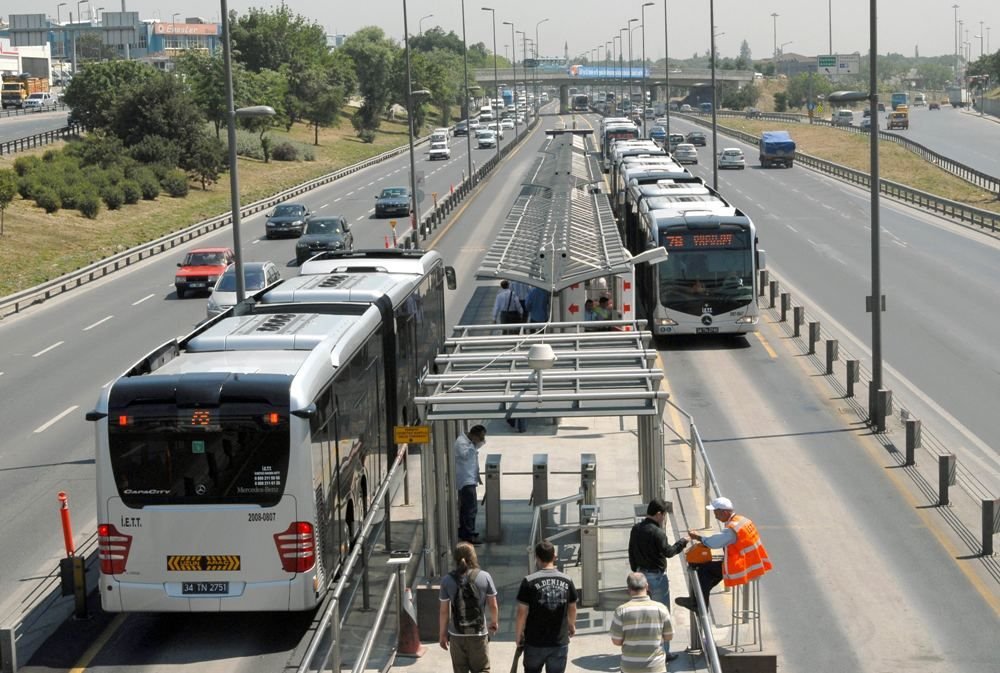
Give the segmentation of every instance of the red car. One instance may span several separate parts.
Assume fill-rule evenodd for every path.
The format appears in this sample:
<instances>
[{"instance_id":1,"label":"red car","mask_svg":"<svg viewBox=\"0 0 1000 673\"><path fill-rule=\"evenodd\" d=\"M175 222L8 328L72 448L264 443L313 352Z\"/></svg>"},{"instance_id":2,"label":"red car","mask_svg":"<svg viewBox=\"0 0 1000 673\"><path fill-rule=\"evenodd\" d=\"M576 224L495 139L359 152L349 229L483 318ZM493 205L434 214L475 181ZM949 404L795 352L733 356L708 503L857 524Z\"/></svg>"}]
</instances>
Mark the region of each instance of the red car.
<instances>
[{"instance_id":1,"label":"red car","mask_svg":"<svg viewBox=\"0 0 1000 673\"><path fill-rule=\"evenodd\" d=\"M232 249L220 247L218 248L200 248L188 252L183 261L177 265L179 268L175 275L175 285L177 297L183 299L188 291L209 292L219 278L230 264L234 262L234 254Z\"/></svg>"}]
</instances>

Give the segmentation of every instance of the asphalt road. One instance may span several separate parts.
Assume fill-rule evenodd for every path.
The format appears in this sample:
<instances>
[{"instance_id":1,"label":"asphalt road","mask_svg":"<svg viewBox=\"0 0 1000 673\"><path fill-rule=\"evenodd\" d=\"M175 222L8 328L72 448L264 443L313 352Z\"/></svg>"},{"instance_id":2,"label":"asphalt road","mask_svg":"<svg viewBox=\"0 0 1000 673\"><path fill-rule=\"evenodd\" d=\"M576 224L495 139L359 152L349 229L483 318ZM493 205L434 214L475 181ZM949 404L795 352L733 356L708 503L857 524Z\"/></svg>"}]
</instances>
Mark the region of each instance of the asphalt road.
<instances>
[{"instance_id":1,"label":"asphalt road","mask_svg":"<svg viewBox=\"0 0 1000 673\"><path fill-rule=\"evenodd\" d=\"M20 115L8 116L0 116L0 143L6 142L23 138L47 131L65 127L68 115L67 109L60 111L49 111Z\"/></svg>"}]
</instances>

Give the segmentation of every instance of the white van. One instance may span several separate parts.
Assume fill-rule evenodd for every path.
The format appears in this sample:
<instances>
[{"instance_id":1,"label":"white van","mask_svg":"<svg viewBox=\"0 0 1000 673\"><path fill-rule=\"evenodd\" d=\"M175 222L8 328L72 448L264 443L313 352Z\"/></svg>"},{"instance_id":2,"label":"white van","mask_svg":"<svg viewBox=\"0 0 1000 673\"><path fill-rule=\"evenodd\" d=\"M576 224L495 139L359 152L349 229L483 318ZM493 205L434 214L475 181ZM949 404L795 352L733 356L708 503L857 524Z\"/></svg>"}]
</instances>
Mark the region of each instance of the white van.
<instances>
[{"instance_id":1,"label":"white van","mask_svg":"<svg viewBox=\"0 0 1000 673\"><path fill-rule=\"evenodd\" d=\"M447 146L449 144L450 132L449 128L435 128L431 134L430 140L431 144L443 144Z\"/></svg>"},{"instance_id":2,"label":"white van","mask_svg":"<svg viewBox=\"0 0 1000 673\"><path fill-rule=\"evenodd\" d=\"M913 102L913 106L917 107L918 106L923 106L927 103L925 94L919 92L914 95Z\"/></svg>"},{"instance_id":3,"label":"white van","mask_svg":"<svg viewBox=\"0 0 1000 673\"><path fill-rule=\"evenodd\" d=\"M832 125L837 126L849 126L853 125L854 114L850 109L842 109L834 112L831 121Z\"/></svg>"},{"instance_id":4,"label":"white van","mask_svg":"<svg viewBox=\"0 0 1000 673\"><path fill-rule=\"evenodd\" d=\"M493 110L491 106L483 106L480 110L480 116L479 118L480 122L488 122L493 121Z\"/></svg>"}]
</instances>

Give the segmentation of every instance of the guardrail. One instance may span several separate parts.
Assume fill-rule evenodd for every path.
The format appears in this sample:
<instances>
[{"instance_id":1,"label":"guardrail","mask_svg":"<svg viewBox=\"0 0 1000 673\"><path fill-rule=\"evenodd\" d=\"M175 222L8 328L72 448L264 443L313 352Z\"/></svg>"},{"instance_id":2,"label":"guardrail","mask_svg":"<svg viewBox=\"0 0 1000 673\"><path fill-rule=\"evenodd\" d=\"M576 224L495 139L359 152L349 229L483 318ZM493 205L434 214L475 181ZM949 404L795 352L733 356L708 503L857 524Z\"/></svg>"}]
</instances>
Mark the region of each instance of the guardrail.
<instances>
[{"instance_id":1,"label":"guardrail","mask_svg":"<svg viewBox=\"0 0 1000 673\"><path fill-rule=\"evenodd\" d=\"M25 137L0 143L0 156L7 155L33 148L43 146L70 136L78 135L83 129L82 125L76 124L72 124L65 127L51 130Z\"/></svg>"},{"instance_id":2,"label":"guardrail","mask_svg":"<svg viewBox=\"0 0 1000 673\"><path fill-rule=\"evenodd\" d=\"M36 114L55 111L69 110L70 108L62 102L40 108L22 108L8 109L0 111L0 117L23 116L31 114Z\"/></svg>"},{"instance_id":3,"label":"guardrail","mask_svg":"<svg viewBox=\"0 0 1000 673\"><path fill-rule=\"evenodd\" d=\"M901 135L885 130L879 130L879 139L901 146L940 168L973 185L994 193L1000 200L1000 179L947 157ZM795 113L761 113L750 118L744 113L732 111L718 111L717 116L732 118L754 119L774 121L787 121L795 123L809 123L809 116ZM814 118L811 124L826 126L856 134L868 135L870 130L855 126L834 125L830 120Z\"/></svg>"},{"instance_id":4,"label":"guardrail","mask_svg":"<svg viewBox=\"0 0 1000 673\"><path fill-rule=\"evenodd\" d=\"M977 208L915 189L905 185L880 178L880 192L893 198L940 215L996 232L1000 226L1000 213ZM870 174L856 170L797 151L795 155L795 161L811 168L864 188L870 189ZM761 138L730 127L718 126L719 131L750 144L757 145ZM696 116L682 115L686 119L703 126L710 127L711 123Z\"/></svg>"}]
</instances>

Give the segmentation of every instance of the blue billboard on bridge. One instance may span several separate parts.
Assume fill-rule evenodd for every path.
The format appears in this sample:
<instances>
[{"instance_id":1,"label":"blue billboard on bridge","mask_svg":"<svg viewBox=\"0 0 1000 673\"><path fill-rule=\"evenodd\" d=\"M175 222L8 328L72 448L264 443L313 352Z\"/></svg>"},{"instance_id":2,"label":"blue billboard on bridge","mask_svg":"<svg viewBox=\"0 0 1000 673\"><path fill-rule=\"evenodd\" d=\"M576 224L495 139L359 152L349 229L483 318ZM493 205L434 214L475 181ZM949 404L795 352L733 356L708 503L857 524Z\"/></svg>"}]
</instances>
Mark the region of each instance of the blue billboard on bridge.
<instances>
[{"instance_id":1,"label":"blue billboard on bridge","mask_svg":"<svg viewBox=\"0 0 1000 673\"><path fill-rule=\"evenodd\" d=\"M650 77L649 69L644 67L620 67L610 66L606 67L599 64L593 65L578 65L567 65L567 72L571 77L575 77L583 79L640 79Z\"/></svg>"}]
</instances>

